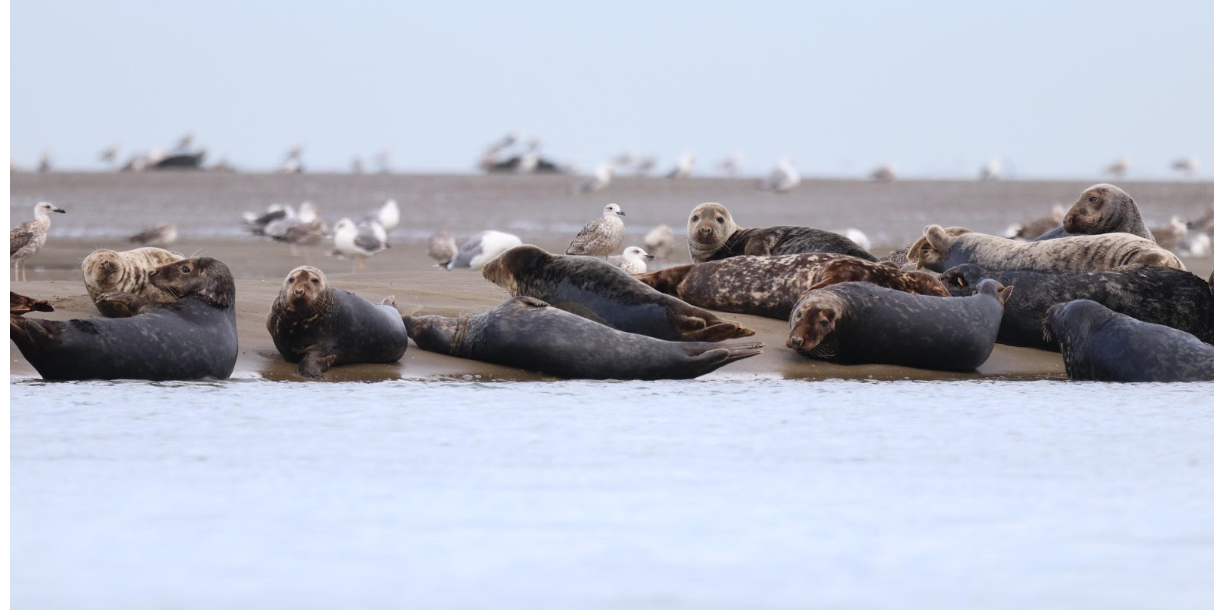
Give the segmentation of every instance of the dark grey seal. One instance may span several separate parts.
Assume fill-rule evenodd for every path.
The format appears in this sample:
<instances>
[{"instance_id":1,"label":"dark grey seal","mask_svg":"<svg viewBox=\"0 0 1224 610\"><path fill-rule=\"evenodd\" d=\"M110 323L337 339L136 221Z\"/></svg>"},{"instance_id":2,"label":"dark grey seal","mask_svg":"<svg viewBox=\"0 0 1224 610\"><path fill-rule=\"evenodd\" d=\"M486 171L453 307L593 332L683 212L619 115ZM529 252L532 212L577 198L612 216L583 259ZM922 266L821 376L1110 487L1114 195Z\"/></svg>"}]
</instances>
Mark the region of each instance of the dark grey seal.
<instances>
[{"instance_id":1,"label":"dark grey seal","mask_svg":"<svg viewBox=\"0 0 1224 610\"><path fill-rule=\"evenodd\" d=\"M1071 235L1096 235L1108 233L1126 233L1154 241L1153 235L1146 226L1133 198L1116 186L1108 184L1097 184L1085 190L1064 217L1061 226L1056 227L1037 237L1035 241L1039 241L1067 237Z\"/></svg>"}]
</instances>

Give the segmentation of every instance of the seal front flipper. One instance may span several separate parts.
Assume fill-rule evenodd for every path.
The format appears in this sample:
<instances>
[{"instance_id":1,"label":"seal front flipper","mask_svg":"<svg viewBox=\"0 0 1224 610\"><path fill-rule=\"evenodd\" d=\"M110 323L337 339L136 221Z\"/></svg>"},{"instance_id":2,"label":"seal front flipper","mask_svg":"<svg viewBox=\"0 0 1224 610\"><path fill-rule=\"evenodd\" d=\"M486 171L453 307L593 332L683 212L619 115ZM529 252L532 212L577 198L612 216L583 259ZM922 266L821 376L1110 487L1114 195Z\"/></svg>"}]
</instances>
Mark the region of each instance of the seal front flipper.
<instances>
[{"instance_id":1,"label":"seal front flipper","mask_svg":"<svg viewBox=\"0 0 1224 610\"><path fill-rule=\"evenodd\" d=\"M48 321L29 319L14 315L10 315L10 339L24 352L29 348L38 348L53 342L59 342L57 334L48 329L46 325L58 323Z\"/></svg>"},{"instance_id":2,"label":"seal front flipper","mask_svg":"<svg viewBox=\"0 0 1224 610\"><path fill-rule=\"evenodd\" d=\"M683 326L694 329L681 332L679 340L684 341L709 342L714 343L730 339L755 335L755 331L736 322L721 321L707 326L706 321L698 318L684 318L681 323ZM700 323L695 325L694 321Z\"/></svg>"},{"instance_id":3,"label":"seal front flipper","mask_svg":"<svg viewBox=\"0 0 1224 610\"><path fill-rule=\"evenodd\" d=\"M46 301L36 299L15 293L10 290L10 314L19 316L32 311L38 311L49 312L54 311L52 306Z\"/></svg>"},{"instance_id":4,"label":"seal front flipper","mask_svg":"<svg viewBox=\"0 0 1224 610\"><path fill-rule=\"evenodd\" d=\"M763 350L764 344L755 342L720 346L714 349L694 345L689 351L690 361L689 365L697 372L694 376L703 375L728 364L760 354Z\"/></svg>"},{"instance_id":5,"label":"seal front flipper","mask_svg":"<svg viewBox=\"0 0 1224 610\"><path fill-rule=\"evenodd\" d=\"M99 295L95 302L97 308L105 317L131 317L147 312L156 307L157 303L149 298L128 293L118 292L108 292Z\"/></svg>"},{"instance_id":6,"label":"seal front flipper","mask_svg":"<svg viewBox=\"0 0 1224 610\"><path fill-rule=\"evenodd\" d=\"M330 369L336 358L335 354L324 355L320 352L312 350L304 354L298 365L296 370L297 374L303 377L314 379L322 379L326 371Z\"/></svg>"}]
</instances>

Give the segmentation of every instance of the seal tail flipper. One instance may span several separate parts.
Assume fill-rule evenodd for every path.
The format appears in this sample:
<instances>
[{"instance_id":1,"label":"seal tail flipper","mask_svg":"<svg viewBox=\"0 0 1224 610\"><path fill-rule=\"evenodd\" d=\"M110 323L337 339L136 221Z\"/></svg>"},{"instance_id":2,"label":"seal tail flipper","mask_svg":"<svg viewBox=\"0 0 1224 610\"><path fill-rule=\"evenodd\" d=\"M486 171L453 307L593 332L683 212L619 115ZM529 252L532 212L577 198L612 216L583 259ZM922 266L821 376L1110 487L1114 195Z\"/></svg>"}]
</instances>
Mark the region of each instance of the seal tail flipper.
<instances>
[{"instance_id":1,"label":"seal tail flipper","mask_svg":"<svg viewBox=\"0 0 1224 610\"><path fill-rule=\"evenodd\" d=\"M396 296L392 295L387 297L383 300L381 304L390 306L395 307L395 297Z\"/></svg>"},{"instance_id":2,"label":"seal tail flipper","mask_svg":"<svg viewBox=\"0 0 1224 610\"><path fill-rule=\"evenodd\" d=\"M54 341L54 336L45 326L45 321L24 318L16 315L10 315L10 338L19 348L24 353L27 348L38 348Z\"/></svg>"},{"instance_id":3,"label":"seal tail flipper","mask_svg":"<svg viewBox=\"0 0 1224 610\"><path fill-rule=\"evenodd\" d=\"M697 325L684 325L691 329L681 333L680 340L685 341L718 342L729 339L745 337L755 335L755 331L736 322L721 321L705 326L705 321L698 318L689 318L689 320L699 320L703 326L696 328L692 328Z\"/></svg>"},{"instance_id":4,"label":"seal tail flipper","mask_svg":"<svg viewBox=\"0 0 1224 610\"><path fill-rule=\"evenodd\" d=\"M762 343L753 342L720 346L716 349L694 350L692 354L690 363L695 371L699 371L693 376L700 376L737 361L761 354L764 346Z\"/></svg>"},{"instance_id":5,"label":"seal tail flipper","mask_svg":"<svg viewBox=\"0 0 1224 610\"><path fill-rule=\"evenodd\" d=\"M46 301L40 300L29 297L10 291L10 315L22 315L31 311L51 312L54 308Z\"/></svg>"}]
</instances>

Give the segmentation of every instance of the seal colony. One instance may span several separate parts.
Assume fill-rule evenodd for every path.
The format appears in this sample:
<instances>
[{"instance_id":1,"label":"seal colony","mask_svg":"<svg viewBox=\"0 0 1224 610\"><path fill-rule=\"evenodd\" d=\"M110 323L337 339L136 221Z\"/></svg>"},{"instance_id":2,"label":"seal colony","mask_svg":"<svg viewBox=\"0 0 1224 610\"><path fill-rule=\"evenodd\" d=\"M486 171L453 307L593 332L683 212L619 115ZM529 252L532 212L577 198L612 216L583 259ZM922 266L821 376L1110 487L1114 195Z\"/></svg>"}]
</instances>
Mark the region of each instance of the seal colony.
<instances>
[{"instance_id":1,"label":"seal colony","mask_svg":"<svg viewBox=\"0 0 1224 610\"><path fill-rule=\"evenodd\" d=\"M739 228L724 205L699 204L688 218L688 247L692 263L643 274L649 255L667 253L666 224L652 230L645 249L629 246L623 257L601 260L619 249L625 234L619 206L609 203L604 217L588 225L562 256L522 242L515 236L490 230L476 234L461 249L447 232L436 234L429 252L441 266L480 268L484 278L509 292L509 298L487 312L443 312L449 315L403 315L390 297L379 304L337 287L316 267L297 266L280 282L264 324L281 358L297 365L297 375L318 379L334 366L356 363L392 365L407 353L410 338L418 349L573 378L606 379L689 379L763 352L763 343L730 341L756 334L745 322L723 318L716 311L787 319L787 339L774 347L801 364L815 359L838 364L879 364L971 372L989 358L995 342L1060 351L1071 379L1152 380L1211 380L1214 332L1212 283L1186 272L1181 259L1152 240L1132 198L1110 184L1086 189L1063 220L1065 236L1024 243L956 227L927 226L918 239L880 262L844 236L817 228L794 226ZM214 258L190 258L154 247L127 251L95 250L81 264L85 293L105 317L59 321L35 319L52 306L36 296L11 295L10 337L22 354L46 379L169 379L228 378L238 355L234 282L228 267ZM361 257L386 249L386 229L399 219L378 217L358 223L342 219L335 243L344 254ZM284 206L268 212L264 229L292 218ZM367 249L351 252L365 237L372 236ZM266 220L252 215L252 226Z\"/></svg>"}]
</instances>

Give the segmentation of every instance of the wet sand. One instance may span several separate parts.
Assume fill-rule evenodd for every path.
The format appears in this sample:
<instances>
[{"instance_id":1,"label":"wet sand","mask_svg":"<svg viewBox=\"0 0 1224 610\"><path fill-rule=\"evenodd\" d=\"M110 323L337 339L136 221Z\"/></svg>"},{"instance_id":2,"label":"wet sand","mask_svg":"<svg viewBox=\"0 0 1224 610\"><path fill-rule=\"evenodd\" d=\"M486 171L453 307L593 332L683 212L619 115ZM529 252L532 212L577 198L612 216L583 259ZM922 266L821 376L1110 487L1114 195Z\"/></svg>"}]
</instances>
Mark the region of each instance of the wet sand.
<instances>
[{"instance_id":1,"label":"wet sand","mask_svg":"<svg viewBox=\"0 0 1224 610\"><path fill-rule=\"evenodd\" d=\"M209 255L226 262L238 279L238 323L241 349L234 377L295 380L294 367L280 359L263 324L283 277L297 265L312 264L322 269L335 287L348 289L376 301L394 294L401 312L454 316L492 308L509 296L474 270L439 271L425 255L425 239L436 229L448 229L459 238L486 228L508 230L553 252L562 251L583 223L596 217L604 201L617 201L628 211L626 245L637 243L652 226L663 222L681 231L688 211L702 201L723 201L742 225L805 224L829 229L858 228L877 241L871 251L882 254L917 237L926 224L966 225L993 233L1046 212L1054 196L1069 204L1089 182L916 182L806 181L796 192L781 196L756 191L752 180L696 179L674 184L662 179L621 180L594 196L573 196L568 190L578 178L502 176L300 176L189 174L12 174L10 222L24 222L34 202L45 198L70 211L56 217L46 247L28 261L30 282L11 284L17 292L50 301L57 311L37 317L64 319L98 316L80 281L80 260L95 248L131 249L123 237L166 219L179 225L180 241L171 248L187 255ZM842 366L809 360L784 347L788 326L784 321L734 314L719 314L753 328L766 347L761 355L724 367L702 379L784 378L917 379L1007 378L1036 379L1065 377L1059 354L997 344L989 360L975 373L959 374L891 366ZM392 233L392 248L371 259L367 269L353 273L351 262L327 256L323 247L307 250L307 258L291 256L285 246L241 234L240 212L261 209L271 202L316 201L326 222L371 211L387 197L397 198L402 208L401 226ZM548 379L537 373L424 352L411 345L399 364L337 367L327 374L327 380L375 380L406 378ZM1213 183L1125 183L1150 219L1174 214L1195 217L1211 205ZM10 341L11 376L37 376ZM1186 259L1190 270L1205 277L1211 271L1212 259ZM664 265L689 262L682 243Z\"/></svg>"}]
</instances>

